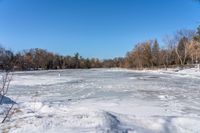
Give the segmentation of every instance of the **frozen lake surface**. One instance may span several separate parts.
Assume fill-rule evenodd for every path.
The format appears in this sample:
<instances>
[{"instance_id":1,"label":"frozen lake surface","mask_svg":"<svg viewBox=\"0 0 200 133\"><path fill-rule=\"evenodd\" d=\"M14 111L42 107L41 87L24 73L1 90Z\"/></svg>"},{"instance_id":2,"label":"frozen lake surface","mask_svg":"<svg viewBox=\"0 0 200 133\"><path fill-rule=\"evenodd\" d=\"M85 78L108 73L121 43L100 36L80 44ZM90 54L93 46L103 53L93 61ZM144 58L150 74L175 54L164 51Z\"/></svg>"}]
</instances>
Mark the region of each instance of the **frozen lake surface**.
<instances>
[{"instance_id":1,"label":"frozen lake surface","mask_svg":"<svg viewBox=\"0 0 200 133\"><path fill-rule=\"evenodd\" d=\"M89 70L68 70L48 71L26 72L15 72L7 96L16 102L12 111L12 116L4 124L0 124L0 132L23 133L41 133L45 132L50 133L83 133L170 133L200 133L200 72L193 70L184 70L179 72L171 71L134 71L123 69L93 69ZM11 104L5 102L3 105L0 105L0 118L3 119L4 113Z\"/></svg>"}]
</instances>

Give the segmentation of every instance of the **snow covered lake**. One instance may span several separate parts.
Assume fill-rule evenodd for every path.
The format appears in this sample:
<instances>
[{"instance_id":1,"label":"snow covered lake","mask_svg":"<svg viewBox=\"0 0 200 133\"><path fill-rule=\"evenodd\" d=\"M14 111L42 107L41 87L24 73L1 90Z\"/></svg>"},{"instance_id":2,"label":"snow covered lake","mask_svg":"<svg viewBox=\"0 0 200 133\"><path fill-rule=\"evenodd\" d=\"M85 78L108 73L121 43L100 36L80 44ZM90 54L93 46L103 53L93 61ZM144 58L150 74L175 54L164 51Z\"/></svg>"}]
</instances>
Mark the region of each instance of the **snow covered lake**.
<instances>
[{"instance_id":1,"label":"snow covered lake","mask_svg":"<svg viewBox=\"0 0 200 133\"><path fill-rule=\"evenodd\" d=\"M47 71L25 72L15 72L7 96L16 102L11 112L11 116L4 124L0 124L0 132L23 133L96 133L182 133L200 133L200 72L193 70L186 70L177 72L171 71L134 71L123 69L92 69L90 70L69 70ZM0 106L0 119L3 119L6 109L10 106L10 102L6 102Z\"/></svg>"}]
</instances>

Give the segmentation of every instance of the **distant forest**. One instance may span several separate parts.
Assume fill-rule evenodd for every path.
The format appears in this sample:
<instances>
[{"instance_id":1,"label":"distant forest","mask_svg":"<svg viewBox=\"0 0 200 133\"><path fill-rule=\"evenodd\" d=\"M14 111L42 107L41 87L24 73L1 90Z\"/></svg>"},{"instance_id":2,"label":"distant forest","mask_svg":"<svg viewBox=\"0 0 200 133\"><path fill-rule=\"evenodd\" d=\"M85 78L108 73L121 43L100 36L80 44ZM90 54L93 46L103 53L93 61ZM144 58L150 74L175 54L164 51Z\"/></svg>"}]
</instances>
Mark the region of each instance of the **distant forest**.
<instances>
[{"instance_id":1,"label":"distant forest","mask_svg":"<svg viewBox=\"0 0 200 133\"><path fill-rule=\"evenodd\" d=\"M127 52L126 56L118 58L101 60L96 58L84 58L77 53L73 56L65 56L53 53L46 50L37 48L33 49L25 50L15 53L0 46L0 70L37 70L60 69L78 69L101 68L110 68L115 67L137 69L152 68L166 68L171 67L178 66L182 67L186 65L191 65L200 62L200 25L196 31L190 30L180 30L176 32L173 36L169 36L164 38L164 42L165 44L161 47L156 39L154 40L150 40L138 43L134 47L131 51Z\"/></svg>"}]
</instances>

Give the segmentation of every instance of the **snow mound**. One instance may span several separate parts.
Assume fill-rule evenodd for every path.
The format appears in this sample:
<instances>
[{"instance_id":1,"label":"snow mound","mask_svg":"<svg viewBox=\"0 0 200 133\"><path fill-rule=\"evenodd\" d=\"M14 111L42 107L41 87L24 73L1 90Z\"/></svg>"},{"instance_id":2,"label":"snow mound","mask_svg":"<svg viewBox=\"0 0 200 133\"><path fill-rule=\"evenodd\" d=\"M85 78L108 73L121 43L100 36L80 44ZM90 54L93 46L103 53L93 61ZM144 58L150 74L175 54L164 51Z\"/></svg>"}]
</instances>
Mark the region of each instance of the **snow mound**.
<instances>
[{"instance_id":1,"label":"snow mound","mask_svg":"<svg viewBox=\"0 0 200 133\"><path fill-rule=\"evenodd\" d=\"M124 131L119 126L119 130L118 128L119 123L120 123L115 116L109 113L103 111L93 110L85 108L77 108L72 110L67 108L68 107L64 108L63 107L59 108L48 107L48 106L38 102L39 103L29 104L20 105L24 107L24 108L23 112L27 112L26 115L22 116L21 117L15 120L17 121L15 125L12 125L13 128L9 132L16 133L25 133L29 132L33 133L38 132L44 132L53 133L58 132L62 133L67 132L73 132L77 133L84 132L103 132L101 133L109 132Z\"/></svg>"}]
</instances>

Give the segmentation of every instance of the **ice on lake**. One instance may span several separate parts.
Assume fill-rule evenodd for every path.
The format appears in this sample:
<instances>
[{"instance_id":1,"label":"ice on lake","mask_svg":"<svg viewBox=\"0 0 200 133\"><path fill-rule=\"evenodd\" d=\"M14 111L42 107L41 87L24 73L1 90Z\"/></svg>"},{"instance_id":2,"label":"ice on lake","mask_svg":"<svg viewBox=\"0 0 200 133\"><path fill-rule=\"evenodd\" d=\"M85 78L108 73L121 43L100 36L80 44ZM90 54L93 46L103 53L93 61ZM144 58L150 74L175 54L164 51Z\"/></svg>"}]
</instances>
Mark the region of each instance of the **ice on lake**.
<instances>
[{"instance_id":1,"label":"ice on lake","mask_svg":"<svg viewBox=\"0 0 200 133\"><path fill-rule=\"evenodd\" d=\"M200 133L200 72L190 69L178 72L161 70L157 71L135 71L123 69L92 69L88 70L69 70L45 71L15 72L11 84L7 97L16 102L12 111L12 115L4 124L0 124L0 128L2 132L21 133L25 133L29 132L34 133L42 132L54 133L63 132L77 133L84 132L95 133L155 133ZM0 105L0 118L3 119L6 110L9 108L10 104Z\"/></svg>"}]
</instances>

